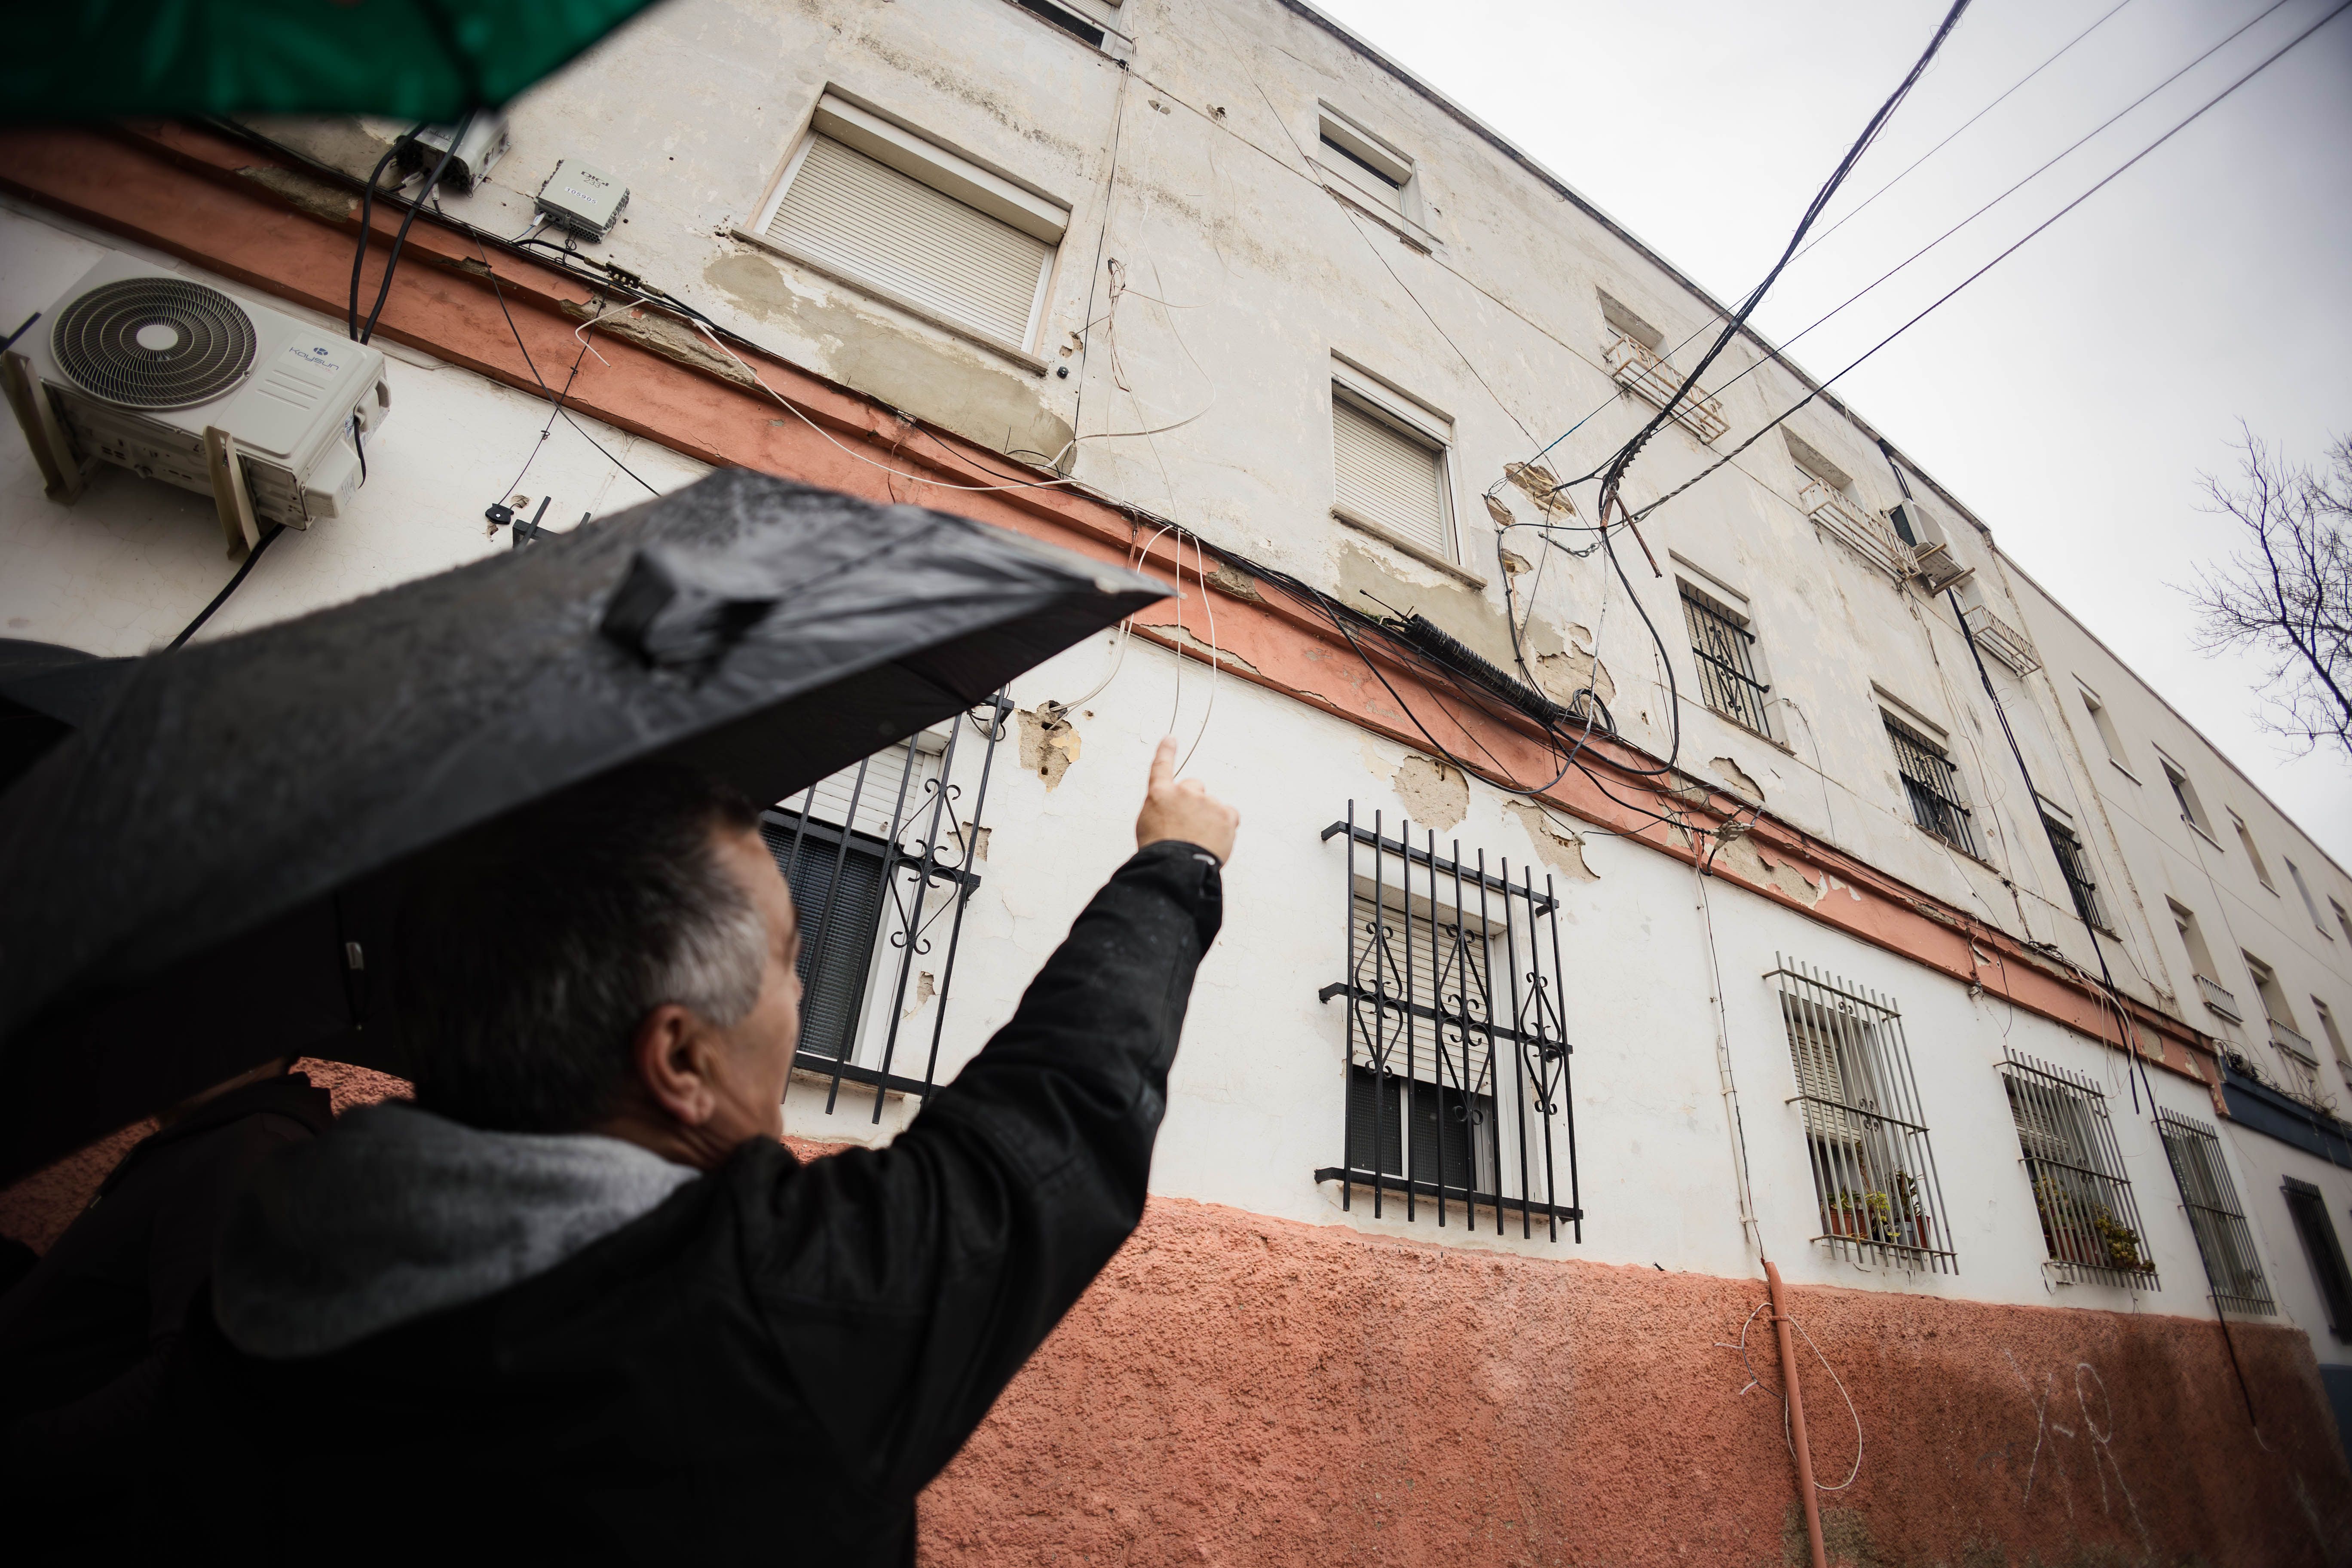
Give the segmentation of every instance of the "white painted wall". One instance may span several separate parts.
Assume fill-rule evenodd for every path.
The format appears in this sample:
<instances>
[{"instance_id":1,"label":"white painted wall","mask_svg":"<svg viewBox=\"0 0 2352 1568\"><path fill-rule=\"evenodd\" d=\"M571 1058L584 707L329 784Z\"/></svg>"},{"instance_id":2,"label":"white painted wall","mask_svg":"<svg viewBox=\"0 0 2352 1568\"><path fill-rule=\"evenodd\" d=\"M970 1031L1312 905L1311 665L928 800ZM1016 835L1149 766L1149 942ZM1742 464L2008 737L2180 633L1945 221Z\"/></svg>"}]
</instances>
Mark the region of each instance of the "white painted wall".
<instances>
[{"instance_id":1,"label":"white painted wall","mask_svg":"<svg viewBox=\"0 0 2352 1568\"><path fill-rule=\"evenodd\" d=\"M1084 481L1349 596L1367 587L1507 659L1496 542L1480 492L1553 434L1578 426L1549 460L1580 473L1647 417L1601 370L1602 288L1679 341L1707 315L1669 274L1437 105L1266 0L1129 0L1132 72L998 0L769 5L675 0L515 107L515 150L461 216L513 233L557 158L585 157L632 184L628 218L601 251L792 361L970 433L1072 423ZM2200 1269L2151 1127L2133 1115L2112 1053L1723 884L1712 888L1716 961L1764 1241L1793 1278L1994 1300L2201 1313ZM1596 642L1626 735L1663 754L1671 725L1664 669L1679 685L1683 763L1699 776L1751 778L1783 818L1990 922L2095 964L1949 607L1898 587L1800 513L1786 449L1771 436L1644 525L1660 563L1678 553L1749 598L1776 695L1793 703L1775 742L1702 709L1673 584L1622 542L1625 576L1510 534L1509 548L1541 565L1528 637L1537 655ZM1154 1176L1156 1190L1305 1220L1436 1237L1435 1224L1344 1214L1310 1172L1340 1157L1342 1023L1313 993L1342 969L1342 849L1316 837L1351 800L1393 812L1403 749L1239 681L1224 681L1194 769L1244 812L1225 935L1202 973ZM1721 1273L1747 1272L1696 883L1687 867L1593 833L1584 851L1599 879L1563 884L1588 1258ZM2036 780L2076 816L2116 908L2118 984L2205 1027L2161 902L2176 890L2291 982L2352 1019L2352 944L2294 924L2168 819L2160 776L2114 777L2062 685L2081 668L2126 724L2193 767L2211 809L2239 804L2273 854L2351 906L2352 882L1996 555L1986 535L1937 496L1925 502L2003 616L2030 630L2050 669L1993 679ZM982 348L728 236L758 205L824 86L845 87L1072 207L1034 365ZM485 536L480 508L513 489L557 498L551 520L628 505L636 486L561 422L518 486L546 416L543 402L394 347L394 408L354 516L281 540L210 630L229 633L507 547ZM1819 1257L1788 1048L1764 972L1781 951L1899 998L1961 1259L1957 1278L1857 1273ZM1170 722L1189 738L1206 715L1206 674L1138 644L1116 681L1076 716L1085 752L1057 787L1003 765L987 817L994 837L965 929L946 1035L950 1069L1002 1022L1088 892L1125 853L1146 753ZM226 578L208 502L111 473L72 511L48 504L14 438L0 442L0 616L6 635L135 653L170 637ZM2107 1081L2163 1291L2052 1285L1996 1067L2004 1044ZM1461 573L1428 567L1331 519L1328 378L1335 352L1371 367L1450 418ZM1306 162L1327 100L1413 156L1426 252L1334 198ZM1910 826L1874 685L1948 732L1987 856L1969 860ZM13 207L0 213L0 318L40 309L98 253L72 225ZM1901 490L1866 434L1822 404L1794 423L1876 509ZM1671 426L1650 446L1627 489L1637 506L1696 474L1717 455ZM1516 861L1535 848L1497 791L1473 784L1461 843ZM1753 430L1801 394L1769 364L1722 393L1733 431ZM1023 706L1092 687L1109 649L1088 644L1016 683ZM788 1105L794 1133L856 1137L872 1101L852 1089L831 1118L803 1082ZM584 420L621 460L665 489L696 476L698 465ZM2163 1102L2210 1120L2199 1087L2158 1074ZM2263 1227L2265 1268L2284 1282L2301 1262ZM2241 1192L2277 1185L2241 1139ZM1451 1241L1553 1255L1551 1245L1447 1233ZM1743 344L1713 374L1719 385L1755 360ZM1129 289L1110 307L1110 259Z\"/></svg>"}]
</instances>

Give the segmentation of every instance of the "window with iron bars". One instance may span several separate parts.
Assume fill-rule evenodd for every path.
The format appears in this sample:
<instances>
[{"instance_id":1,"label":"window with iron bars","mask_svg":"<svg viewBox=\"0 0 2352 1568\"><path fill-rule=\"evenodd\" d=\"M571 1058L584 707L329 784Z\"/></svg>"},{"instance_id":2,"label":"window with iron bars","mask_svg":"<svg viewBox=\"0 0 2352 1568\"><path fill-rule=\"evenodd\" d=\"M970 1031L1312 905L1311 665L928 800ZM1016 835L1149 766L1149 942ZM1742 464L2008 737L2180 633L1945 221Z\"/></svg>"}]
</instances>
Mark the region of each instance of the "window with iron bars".
<instances>
[{"instance_id":1,"label":"window with iron bars","mask_svg":"<svg viewBox=\"0 0 2352 1568\"><path fill-rule=\"evenodd\" d=\"M2274 1316L2276 1310L2214 1128L2190 1118L2158 1107L2158 1129L2196 1239L2213 1299L2221 1310L2249 1315Z\"/></svg>"},{"instance_id":2,"label":"window with iron bars","mask_svg":"<svg viewBox=\"0 0 2352 1568\"><path fill-rule=\"evenodd\" d=\"M1983 858L1973 830L1971 812L1961 801L1957 769L1941 748L1892 715L1882 711L1915 824L1927 833L1974 858Z\"/></svg>"},{"instance_id":3,"label":"window with iron bars","mask_svg":"<svg viewBox=\"0 0 2352 1568\"><path fill-rule=\"evenodd\" d=\"M1351 801L1348 816L1322 833L1347 841L1347 977L1319 989L1321 1002L1344 1001L1347 1037L1341 1163L1316 1171L1317 1183L1339 1182L1343 1209L1367 1191L1376 1217L1400 1206L1408 1221L1433 1210L1437 1222L1559 1240L1564 1226L1580 1243L1580 1213L1556 895L1549 875L1538 887L1528 867L1465 859L1457 841L1444 857L1430 829L1416 841L1409 821L1386 837L1381 813L1361 826Z\"/></svg>"},{"instance_id":4,"label":"window with iron bars","mask_svg":"<svg viewBox=\"0 0 2352 1568\"><path fill-rule=\"evenodd\" d=\"M2048 837L2077 912L2085 924L2111 933L2113 929L2098 899L2096 881L2090 876L2087 855L2082 840L2070 828L2047 815L2042 818Z\"/></svg>"},{"instance_id":5,"label":"window with iron bars","mask_svg":"<svg viewBox=\"0 0 2352 1568\"><path fill-rule=\"evenodd\" d=\"M1687 627L1697 665L1704 700L1716 712L1759 734L1770 735L1765 700L1770 688L1757 678L1753 651L1755 637L1734 611L1685 582L1677 581Z\"/></svg>"},{"instance_id":6,"label":"window with iron bars","mask_svg":"<svg viewBox=\"0 0 2352 1568\"><path fill-rule=\"evenodd\" d=\"M1821 1240L1833 1254L1862 1261L1957 1274L1957 1254L1898 1012L1892 999L1859 989L1820 970L1779 957L1766 979L1777 983L1798 1090L1789 1102L1800 1107L1817 1199Z\"/></svg>"},{"instance_id":7,"label":"window with iron bars","mask_svg":"<svg viewBox=\"0 0 2352 1568\"><path fill-rule=\"evenodd\" d=\"M2060 1272L2073 1279L2138 1289L2159 1289L2155 1263L2145 1250L2140 1219L2114 1134L2105 1094L2090 1079L2011 1051L2000 1068L2048 1257Z\"/></svg>"},{"instance_id":8,"label":"window with iron bars","mask_svg":"<svg viewBox=\"0 0 2352 1568\"><path fill-rule=\"evenodd\" d=\"M978 886L984 805L994 753L1013 708L1002 693L980 708L881 750L761 815L761 832L793 894L802 939L803 1026L793 1068L826 1081L826 1114L834 1113L845 1081L873 1091L872 1119L878 1123L887 1093L927 1097L936 1085L947 1009L966 907ZM881 1021L877 1040L860 1026L868 1015Z\"/></svg>"}]
</instances>

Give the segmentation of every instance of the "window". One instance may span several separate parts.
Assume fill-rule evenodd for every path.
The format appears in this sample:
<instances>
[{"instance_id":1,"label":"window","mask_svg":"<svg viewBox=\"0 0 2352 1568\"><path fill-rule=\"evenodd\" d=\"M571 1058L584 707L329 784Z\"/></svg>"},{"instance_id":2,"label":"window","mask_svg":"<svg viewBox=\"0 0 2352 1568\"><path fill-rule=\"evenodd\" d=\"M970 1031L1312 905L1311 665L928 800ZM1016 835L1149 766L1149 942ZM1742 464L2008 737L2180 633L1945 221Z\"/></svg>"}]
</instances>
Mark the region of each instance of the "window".
<instances>
[{"instance_id":1,"label":"window","mask_svg":"<svg viewBox=\"0 0 2352 1568\"><path fill-rule=\"evenodd\" d=\"M1961 802L1958 773L1943 748L1883 709L1882 716L1894 750L1914 823L1934 837L1973 857L1981 858L1969 808Z\"/></svg>"},{"instance_id":2,"label":"window","mask_svg":"<svg viewBox=\"0 0 2352 1568\"><path fill-rule=\"evenodd\" d=\"M1450 563L1454 559L1446 458L1450 429L1438 429L1436 418L1363 375L1335 375L1332 396L1336 515L1425 557Z\"/></svg>"},{"instance_id":3,"label":"window","mask_svg":"<svg viewBox=\"0 0 2352 1568\"><path fill-rule=\"evenodd\" d=\"M1664 333L1605 291L1596 291L1608 333L1603 344L1604 366L1617 384L1657 407L1665 407L1687 378L1686 373L1677 372L1667 360ZM1695 385L1673 405L1672 417L1703 443L1712 443L1728 430L1718 399Z\"/></svg>"},{"instance_id":4,"label":"window","mask_svg":"<svg viewBox=\"0 0 2352 1568\"><path fill-rule=\"evenodd\" d=\"M2139 1217L2113 1131L2105 1095L2090 1079L2011 1052L2002 1068L2006 1090L2049 1259L2070 1277L2136 1288L2158 1288L2155 1264L2145 1249Z\"/></svg>"},{"instance_id":5,"label":"window","mask_svg":"<svg viewBox=\"0 0 2352 1568\"><path fill-rule=\"evenodd\" d=\"M1767 979L1777 980L1798 1092L1790 1102L1800 1106L1822 1227L1816 1237L1839 1256L1957 1273L1949 1212L1944 1204L1897 1010L1888 998L1858 990L1822 972L1782 960Z\"/></svg>"},{"instance_id":6,"label":"window","mask_svg":"<svg viewBox=\"0 0 2352 1568\"><path fill-rule=\"evenodd\" d=\"M2273 1043L2279 1052L2289 1087L2301 1098L2314 1100L2318 1094L2317 1062L2308 1039L2296 1029L2289 1005L2273 968L2250 953L2242 953L2260 1000Z\"/></svg>"},{"instance_id":7,"label":"window","mask_svg":"<svg viewBox=\"0 0 2352 1568\"><path fill-rule=\"evenodd\" d=\"M2275 893L2276 889L2267 866L2255 844L2244 821L2234 810L2230 810L2229 816L2238 840L2263 887Z\"/></svg>"},{"instance_id":8,"label":"window","mask_svg":"<svg viewBox=\"0 0 2352 1568\"><path fill-rule=\"evenodd\" d=\"M1034 338L1056 247L1067 225L1067 209L833 94L826 94L759 226L762 242L817 268L984 342L1025 352Z\"/></svg>"},{"instance_id":9,"label":"window","mask_svg":"<svg viewBox=\"0 0 2352 1568\"><path fill-rule=\"evenodd\" d=\"M1345 836L1349 889L1346 977L1320 988L1320 1001L1346 1003L1345 1106L1340 1164L1316 1171L1317 1183L1339 1183L1341 1207L1351 1208L1360 1188L1368 1189L1375 1217L1398 1210L1411 1222L1433 1210L1437 1223L1559 1238L1564 1227L1581 1240L1575 1146L1556 897L1548 876L1539 887L1528 868L1444 858L1433 832L1385 837L1381 814L1361 826L1350 802L1348 817L1324 830L1324 839Z\"/></svg>"},{"instance_id":10,"label":"window","mask_svg":"<svg viewBox=\"0 0 2352 1568\"><path fill-rule=\"evenodd\" d=\"M2158 1111L2159 1131L2195 1237L2213 1298L2220 1308L2246 1314L2273 1315L2276 1310L2224 1161L2218 1135L2210 1126L2160 1107Z\"/></svg>"},{"instance_id":11,"label":"window","mask_svg":"<svg viewBox=\"0 0 2352 1568\"><path fill-rule=\"evenodd\" d=\"M1771 735L1765 700L1770 688L1759 679L1754 654L1755 635L1748 629L1748 618L1712 595L1678 578L1678 585L1693 651L1696 658L1703 698L1709 709L1760 735Z\"/></svg>"},{"instance_id":12,"label":"window","mask_svg":"<svg viewBox=\"0 0 2352 1568\"><path fill-rule=\"evenodd\" d=\"M2352 942L2352 914L2347 912L2344 905L2330 898L2329 905L2339 928L2343 932L2347 942Z\"/></svg>"},{"instance_id":13,"label":"window","mask_svg":"<svg viewBox=\"0 0 2352 1568\"><path fill-rule=\"evenodd\" d=\"M2314 995L2311 999L2324 1036L2339 1068L2344 1072L2348 1085L2352 1085L2352 1055L2347 1055L2347 1047L2331 1011L2323 1000Z\"/></svg>"},{"instance_id":14,"label":"window","mask_svg":"<svg viewBox=\"0 0 2352 1568\"><path fill-rule=\"evenodd\" d=\"M2191 964L2193 975L2208 1008L2231 1022L2240 1022L2242 1016L2232 994L2221 985L2216 976L2218 970L2194 913L2176 901L2167 900L2177 929Z\"/></svg>"},{"instance_id":15,"label":"window","mask_svg":"<svg viewBox=\"0 0 2352 1568\"><path fill-rule=\"evenodd\" d=\"M2330 1331L2339 1341L2352 1342L2352 1276L2319 1187L2289 1176L2284 1180L2283 1193L2325 1305Z\"/></svg>"},{"instance_id":16,"label":"window","mask_svg":"<svg viewBox=\"0 0 2352 1568\"><path fill-rule=\"evenodd\" d=\"M2160 764L2178 803L2182 818L2210 839L2211 828L2194 786L2189 780L2185 771L2168 758L2158 753Z\"/></svg>"},{"instance_id":17,"label":"window","mask_svg":"<svg viewBox=\"0 0 2352 1568\"><path fill-rule=\"evenodd\" d=\"M1012 706L1000 696L973 717L919 732L814 784L761 816L761 833L793 895L802 937L803 1028L793 1067L831 1079L830 1111L843 1081L924 1097L933 1087L964 905L981 880L974 868L982 832L977 802L968 813L962 805L970 777L985 773Z\"/></svg>"},{"instance_id":18,"label":"window","mask_svg":"<svg viewBox=\"0 0 2352 1568\"><path fill-rule=\"evenodd\" d=\"M2315 927L2324 936L2333 937L2327 931L2303 874L2292 860L2282 858L2283 861Z\"/></svg>"},{"instance_id":19,"label":"window","mask_svg":"<svg viewBox=\"0 0 2352 1568\"><path fill-rule=\"evenodd\" d=\"M1016 5L1096 47L1102 47L1106 36L1105 29L1077 12L1049 0L1013 0Z\"/></svg>"},{"instance_id":20,"label":"window","mask_svg":"<svg viewBox=\"0 0 2352 1568\"><path fill-rule=\"evenodd\" d=\"M1319 146L1323 163L1353 186L1399 214L1410 216L1409 193L1415 174L1412 161L1397 148L1329 106L1321 105L1318 116Z\"/></svg>"},{"instance_id":21,"label":"window","mask_svg":"<svg viewBox=\"0 0 2352 1568\"><path fill-rule=\"evenodd\" d=\"M2078 682L2078 692L2109 759L2117 768L2128 771L2126 749L2107 708L2095 693Z\"/></svg>"},{"instance_id":22,"label":"window","mask_svg":"<svg viewBox=\"0 0 2352 1568\"><path fill-rule=\"evenodd\" d=\"M2086 852L2080 837L2054 816L2045 812L2042 820L2053 849L2079 917L2089 926L2112 932L2110 923L2097 898L2097 884L2090 874Z\"/></svg>"}]
</instances>

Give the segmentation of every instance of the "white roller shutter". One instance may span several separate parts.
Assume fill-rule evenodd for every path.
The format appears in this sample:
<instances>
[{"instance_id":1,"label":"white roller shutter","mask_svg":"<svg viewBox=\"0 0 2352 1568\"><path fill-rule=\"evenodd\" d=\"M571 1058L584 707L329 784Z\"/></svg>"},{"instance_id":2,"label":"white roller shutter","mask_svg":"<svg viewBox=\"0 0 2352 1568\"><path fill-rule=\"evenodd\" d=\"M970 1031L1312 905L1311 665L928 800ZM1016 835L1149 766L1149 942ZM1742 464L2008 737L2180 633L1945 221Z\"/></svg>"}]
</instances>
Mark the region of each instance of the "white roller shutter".
<instances>
[{"instance_id":1,"label":"white roller shutter","mask_svg":"<svg viewBox=\"0 0 2352 1568\"><path fill-rule=\"evenodd\" d=\"M996 341L1025 347L1037 293L1052 246L830 137L815 135L765 231L774 244L855 280L866 282Z\"/></svg>"},{"instance_id":2,"label":"white roller shutter","mask_svg":"<svg viewBox=\"0 0 2352 1568\"><path fill-rule=\"evenodd\" d=\"M1334 395L1333 415L1338 505L1349 515L1450 560L1442 452L1407 436L1389 423L1364 411L1345 397Z\"/></svg>"}]
</instances>

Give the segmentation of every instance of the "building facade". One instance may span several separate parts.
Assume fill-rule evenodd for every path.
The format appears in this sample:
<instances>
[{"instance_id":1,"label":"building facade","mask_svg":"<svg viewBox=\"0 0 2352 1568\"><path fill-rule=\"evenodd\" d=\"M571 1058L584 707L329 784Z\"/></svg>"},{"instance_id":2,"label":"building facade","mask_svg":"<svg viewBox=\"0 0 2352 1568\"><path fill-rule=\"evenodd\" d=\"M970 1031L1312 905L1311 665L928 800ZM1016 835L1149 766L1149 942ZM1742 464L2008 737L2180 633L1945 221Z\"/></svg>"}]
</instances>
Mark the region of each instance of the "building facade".
<instances>
[{"instance_id":1,"label":"building facade","mask_svg":"<svg viewBox=\"0 0 2352 1568\"><path fill-rule=\"evenodd\" d=\"M1990 525L1759 340L1736 340L1630 470L1628 502L1675 499L1603 546L1583 474L1653 418L1719 322L1719 305L1554 174L1295 0L673 0L509 109L510 150L416 219L377 330L392 402L347 512L281 538L200 636L226 635L513 546L490 505L567 527L731 463L971 516L1153 572L1172 597L1013 682L998 703L894 745L767 816L810 931L808 1023L786 1128L812 1146L884 1141L1012 1014L1024 984L1127 846L1145 757L1163 732L1244 816L1222 936L1195 992L1142 1231L924 1500L925 1556L950 1562L1769 1562L1803 1540L1760 1279L1768 1257L1790 1282L1820 1496L1833 1552L1853 1561L2346 1561L2352 1486L2337 1425L2352 1374L2352 879L1998 549ZM265 121L0 134L0 329L46 309L99 260L120 255L341 331L364 180L404 126ZM4 635L121 655L166 643L226 579L214 500L101 464L69 507L17 442L0 443ZM583 167L629 193L600 240L538 222L538 199ZM378 199L365 308L401 205Z\"/></svg>"}]
</instances>

